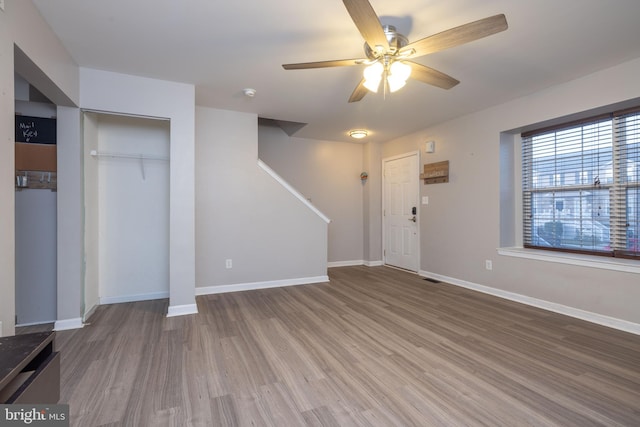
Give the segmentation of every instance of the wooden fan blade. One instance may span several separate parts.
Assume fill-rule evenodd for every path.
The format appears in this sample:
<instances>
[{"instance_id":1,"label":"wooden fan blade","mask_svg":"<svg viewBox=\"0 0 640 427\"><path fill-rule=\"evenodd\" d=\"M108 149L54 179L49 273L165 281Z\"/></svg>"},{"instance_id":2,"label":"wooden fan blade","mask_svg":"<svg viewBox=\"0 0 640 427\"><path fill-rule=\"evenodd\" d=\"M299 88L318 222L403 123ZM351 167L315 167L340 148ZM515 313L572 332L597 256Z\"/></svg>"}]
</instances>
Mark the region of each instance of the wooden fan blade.
<instances>
[{"instance_id":1,"label":"wooden fan blade","mask_svg":"<svg viewBox=\"0 0 640 427\"><path fill-rule=\"evenodd\" d=\"M457 85L459 81L441 72L426 66L410 61L402 61L411 65L412 71L410 77L422 82L445 89L449 89Z\"/></svg>"},{"instance_id":2,"label":"wooden fan blade","mask_svg":"<svg viewBox=\"0 0 640 427\"><path fill-rule=\"evenodd\" d=\"M408 57L416 57L432 53L454 47L506 30L508 26L504 13L469 23L444 31L409 44L402 48L400 53L414 51Z\"/></svg>"},{"instance_id":3,"label":"wooden fan blade","mask_svg":"<svg viewBox=\"0 0 640 427\"><path fill-rule=\"evenodd\" d=\"M366 61L365 59L346 59L344 60L337 60L323 61L303 63L287 64L283 64L282 67L286 70L304 69L321 68L331 67L348 66L359 65Z\"/></svg>"},{"instance_id":4,"label":"wooden fan blade","mask_svg":"<svg viewBox=\"0 0 640 427\"><path fill-rule=\"evenodd\" d=\"M368 90L364 86L365 79L363 78L356 87L350 97L348 101L349 103L361 101L360 100L367 94Z\"/></svg>"},{"instance_id":5,"label":"wooden fan blade","mask_svg":"<svg viewBox=\"0 0 640 427\"><path fill-rule=\"evenodd\" d=\"M368 0L342 0L354 23L360 32L366 42L373 51L376 51L376 46L381 46L386 53L389 49L389 45L388 41L378 17Z\"/></svg>"}]
</instances>

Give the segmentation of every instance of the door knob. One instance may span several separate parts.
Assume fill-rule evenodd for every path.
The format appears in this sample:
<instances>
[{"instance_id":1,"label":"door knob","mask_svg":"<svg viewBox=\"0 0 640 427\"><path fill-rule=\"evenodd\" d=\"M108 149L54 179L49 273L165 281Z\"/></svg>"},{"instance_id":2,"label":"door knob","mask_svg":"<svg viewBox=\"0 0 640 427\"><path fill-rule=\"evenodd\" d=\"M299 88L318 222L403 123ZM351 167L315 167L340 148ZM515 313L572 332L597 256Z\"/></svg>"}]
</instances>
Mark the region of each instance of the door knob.
<instances>
[{"instance_id":1,"label":"door knob","mask_svg":"<svg viewBox=\"0 0 640 427\"><path fill-rule=\"evenodd\" d=\"M408 219L408 220L414 222L414 224L417 220L416 221L416 216L414 215L413 217Z\"/></svg>"}]
</instances>

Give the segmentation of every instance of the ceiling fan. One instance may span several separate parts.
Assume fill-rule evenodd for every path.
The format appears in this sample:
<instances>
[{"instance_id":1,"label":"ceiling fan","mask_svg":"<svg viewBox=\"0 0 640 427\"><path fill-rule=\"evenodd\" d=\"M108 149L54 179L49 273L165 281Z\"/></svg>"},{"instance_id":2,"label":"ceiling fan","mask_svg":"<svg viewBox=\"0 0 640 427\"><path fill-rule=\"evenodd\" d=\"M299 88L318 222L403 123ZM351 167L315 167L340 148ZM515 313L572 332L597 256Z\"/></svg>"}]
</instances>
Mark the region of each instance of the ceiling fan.
<instances>
[{"instance_id":1,"label":"ceiling fan","mask_svg":"<svg viewBox=\"0 0 640 427\"><path fill-rule=\"evenodd\" d=\"M370 91L377 92L382 81L385 91L394 92L404 86L408 77L445 89L449 89L457 85L459 81L441 72L410 60L414 58L457 46L506 30L508 26L505 16L500 14L462 25L436 34L411 43L391 25L382 26L376 13L368 0L342 0L353 21L365 40L364 47L366 58L336 60L302 63L286 64L282 65L285 70L305 69L361 65L366 65L363 77L349 98L349 102L358 102Z\"/></svg>"}]
</instances>

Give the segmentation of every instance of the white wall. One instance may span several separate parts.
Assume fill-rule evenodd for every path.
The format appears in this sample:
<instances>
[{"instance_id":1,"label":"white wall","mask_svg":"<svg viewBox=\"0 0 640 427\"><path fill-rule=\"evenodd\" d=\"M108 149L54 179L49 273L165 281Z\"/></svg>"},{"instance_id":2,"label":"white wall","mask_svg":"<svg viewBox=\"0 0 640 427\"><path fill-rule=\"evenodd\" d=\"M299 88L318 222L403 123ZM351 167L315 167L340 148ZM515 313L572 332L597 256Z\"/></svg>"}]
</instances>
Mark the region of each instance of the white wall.
<instances>
[{"instance_id":1,"label":"white wall","mask_svg":"<svg viewBox=\"0 0 640 427\"><path fill-rule=\"evenodd\" d=\"M58 218L57 231L58 264L57 275L57 314L58 318L55 325L56 329L76 328L81 326L83 293L82 269L83 261L83 241L82 170L82 154L80 125L81 115L78 108L58 106L57 111L57 214Z\"/></svg>"},{"instance_id":2,"label":"white wall","mask_svg":"<svg viewBox=\"0 0 640 427\"><path fill-rule=\"evenodd\" d=\"M360 174L363 170L363 144L333 142L289 137L282 129L276 126L262 126L258 127L259 137L259 157L300 192L331 219L328 238L328 263L362 263L364 259L363 246L363 199L364 185L360 179Z\"/></svg>"},{"instance_id":3,"label":"white wall","mask_svg":"<svg viewBox=\"0 0 640 427\"><path fill-rule=\"evenodd\" d=\"M14 42L17 47L16 55L15 70L23 77L56 105L71 106L77 106L79 99L79 70L76 64L49 26L42 18L40 14L31 1L15 0L6 0L5 10L2 16L7 18L9 34L8 41ZM13 57L13 48L10 53Z\"/></svg>"},{"instance_id":4,"label":"white wall","mask_svg":"<svg viewBox=\"0 0 640 427\"><path fill-rule=\"evenodd\" d=\"M86 169L98 167L98 200L99 246L98 250L100 303L167 298L169 293L169 162L160 160L141 160L128 158L92 157L85 165ZM141 154L148 157L169 159L169 121L100 114L98 120L98 152L125 154L136 156Z\"/></svg>"},{"instance_id":5,"label":"white wall","mask_svg":"<svg viewBox=\"0 0 640 427\"><path fill-rule=\"evenodd\" d=\"M461 284L479 285L553 304L561 305L560 309L579 314L583 311L606 323L609 317L619 321L615 324L624 328L625 322L636 323L629 328L640 332L640 274L497 255L501 242L512 242L516 239L504 237L505 227L501 227L501 203L514 203L518 194L500 194L501 188L505 189L504 180L516 179L512 165L501 165L501 159L519 161L513 154L504 153L505 136L503 132L544 121L640 97L640 86L636 83L640 71L640 60L635 60L571 82L473 114L450 121L384 144L383 157L421 148L424 152L424 140L436 140L435 154L422 154L423 163L450 160L450 182L445 184L421 185L421 196L429 196L429 205L421 207L421 268L423 274L457 281ZM520 222L504 215L518 215L520 207L502 211L502 221L520 228ZM485 259L493 259L493 271L485 270ZM517 181L512 187L517 192L520 187Z\"/></svg>"},{"instance_id":6,"label":"white wall","mask_svg":"<svg viewBox=\"0 0 640 427\"><path fill-rule=\"evenodd\" d=\"M170 119L170 132L169 225L170 229L169 268L170 303L169 315L193 313L197 311L195 303L195 239L194 138L195 89L192 85L151 79L97 70L82 68L80 75L82 108L98 111Z\"/></svg>"},{"instance_id":7,"label":"white wall","mask_svg":"<svg viewBox=\"0 0 640 427\"><path fill-rule=\"evenodd\" d=\"M51 100L61 105L76 105L79 97L78 70L74 61L42 18L31 2L19 0L6 0L4 12L0 13L0 107L0 192L0 272L0 318L3 336L14 334L15 291L14 184L14 72L18 71ZM16 55L17 61L14 61L14 44L17 48Z\"/></svg>"},{"instance_id":8,"label":"white wall","mask_svg":"<svg viewBox=\"0 0 640 427\"><path fill-rule=\"evenodd\" d=\"M215 292L215 287L227 285L246 285L258 287L271 282L288 283L303 281L316 281L327 277L327 223L258 166L258 120L256 115L201 107L196 108L196 215L196 279L201 293ZM227 269L224 262L228 259L232 259L232 268Z\"/></svg>"},{"instance_id":9,"label":"white wall","mask_svg":"<svg viewBox=\"0 0 640 427\"><path fill-rule=\"evenodd\" d=\"M99 199L98 164L90 153L98 150L98 113L84 113L82 118L83 142L82 168L83 172L83 206L84 228L83 251L84 255L83 274L83 283L84 295L82 311L82 321L86 320L92 313L99 303L99 275L100 271L99 264L100 245L99 236L99 220L100 216Z\"/></svg>"},{"instance_id":10,"label":"white wall","mask_svg":"<svg viewBox=\"0 0 640 427\"><path fill-rule=\"evenodd\" d=\"M14 82L15 98L16 102L25 102L29 101L29 83L16 73L14 76ZM20 111L17 107L15 111Z\"/></svg>"}]
</instances>

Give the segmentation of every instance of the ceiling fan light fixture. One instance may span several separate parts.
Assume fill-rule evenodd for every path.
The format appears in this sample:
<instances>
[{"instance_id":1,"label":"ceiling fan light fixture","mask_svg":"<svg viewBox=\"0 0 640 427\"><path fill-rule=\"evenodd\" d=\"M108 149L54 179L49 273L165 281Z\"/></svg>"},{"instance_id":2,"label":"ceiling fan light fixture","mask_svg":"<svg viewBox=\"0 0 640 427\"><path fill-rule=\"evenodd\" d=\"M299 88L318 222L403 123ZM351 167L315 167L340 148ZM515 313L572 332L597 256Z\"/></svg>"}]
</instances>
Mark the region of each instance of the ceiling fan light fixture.
<instances>
[{"instance_id":1,"label":"ceiling fan light fixture","mask_svg":"<svg viewBox=\"0 0 640 427\"><path fill-rule=\"evenodd\" d=\"M382 78L382 74L384 70L384 66L379 62L375 62L365 68L363 74L365 81L363 84L363 86L372 92L376 93L380 84Z\"/></svg>"},{"instance_id":2,"label":"ceiling fan light fixture","mask_svg":"<svg viewBox=\"0 0 640 427\"><path fill-rule=\"evenodd\" d=\"M411 66L405 63L398 61L396 61L391 64L390 69L390 74L395 77L404 81L406 81L410 76L412 71Z\"/></svg>"},{"instance_id":3,"label":"ceiling fan light fixture","mask_svg":"<svg viewBox=\"0 0 640 427\"><path fill-rule=\"evenodd\" d=\"M378 79L369 79L364 81L363 86L372 92L377 93L379 86L380 86L381 78L376 78Z\"/></svg>"},{"instance_id":4,"label":"ceiling fan light fixture","mask_svg":"<svg viewBox=\"0 0 640 427\"><path fill-rule=\"evenodd\" d=\"M396 61L391 64L390 68L390 72L387 78L388 83L390 92L395 92L405 86L406 82L410 75L412 70L409 65L401 62Z\"/></svg>"},{"instance_id":5,"label":"ceiling fan light fixture","mask_svg":"<svg viewBox=\"0 0 640 427\"><path fill-rule=\"evenodd\" d=\"M397 91L406 85L406 81L396 78L395 79L393 75L390 75L387 79L389 90L389 92L393 93Z\"/></svg>"},{"instance_id":6,"label":"ceiling fan light fixture","mask_svg":"<svg viewBox=\"0 0 640 427\"><path fill-rule=\"evenodd\" d=\"M349 135L351 138L358 139L362 139L369 135L367 130L358 129L360 130L353 130L349 131Z\"/></svg>"}]
</instances>

